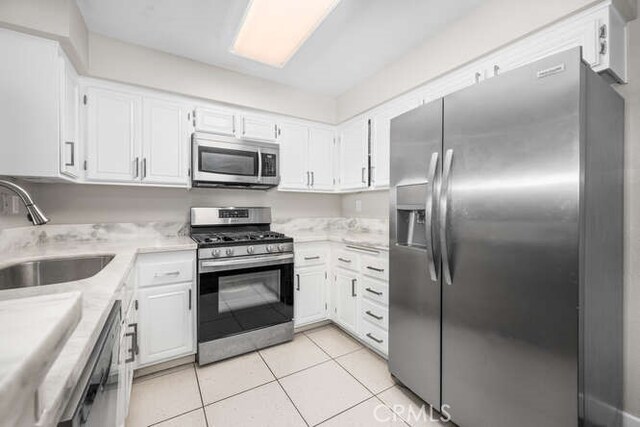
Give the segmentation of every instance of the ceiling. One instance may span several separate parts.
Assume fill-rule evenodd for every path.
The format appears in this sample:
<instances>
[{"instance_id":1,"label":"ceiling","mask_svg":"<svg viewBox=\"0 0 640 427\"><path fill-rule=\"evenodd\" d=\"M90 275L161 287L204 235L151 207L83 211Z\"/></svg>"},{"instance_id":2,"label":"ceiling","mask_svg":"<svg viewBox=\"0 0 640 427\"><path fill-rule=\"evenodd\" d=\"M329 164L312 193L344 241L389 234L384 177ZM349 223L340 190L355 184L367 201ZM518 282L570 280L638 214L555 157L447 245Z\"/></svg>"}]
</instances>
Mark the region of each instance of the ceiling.
<instances>
[{"instance_id":1,"label":"ceiling","mask_svg":"<svg viewBox=\"0 0 640 427\"><path fill-rule=\"evenodd\" d=\"M312 92L332 96L339 95L401 56L479 4L483 0L343 0L283 68L275 68L233 55L229 51L249 0L76 0L90 30L113 38L288 85Z\"/></svg>"}]
</instances>

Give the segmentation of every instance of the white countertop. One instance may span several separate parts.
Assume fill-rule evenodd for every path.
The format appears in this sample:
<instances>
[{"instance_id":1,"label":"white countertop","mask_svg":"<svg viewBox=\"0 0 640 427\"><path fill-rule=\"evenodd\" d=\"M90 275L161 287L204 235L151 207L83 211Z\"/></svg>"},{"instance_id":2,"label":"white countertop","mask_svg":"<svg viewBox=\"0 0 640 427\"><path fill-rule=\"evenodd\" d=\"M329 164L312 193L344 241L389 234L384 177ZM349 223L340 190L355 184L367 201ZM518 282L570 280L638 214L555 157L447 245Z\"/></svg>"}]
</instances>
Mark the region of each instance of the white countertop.
<instances>
[{"instance_id":1,"label":"white countertop","mask_svg":"<svg viewBox=\"0 0 640 427\"><path fill-rule=\"evenodd\" d=\"M55 425L60 417L89 357L113 304L120 296L120 291L129 271L133 265L137 253L189 250L196 250L196 245L188 236L162 237L144 240L132 240L121 243L106 242L102 243L70 241L31 246L10 252L0 263L0 268L23 261L84 255L95 255L114 254L112 261L96 275L87 279L58 284L0 291L0 299L4 307L12 307L17 310L24 305L27 297L61 295L73 292L81 294L82 317L66 342L40 385L39 392L39 400L43 411L38 425L45 426ZM50 353L35 349L32 355L34 361L44 363L51 357ZM0 399L4 401L6 396L23 394L24 389L3 390ZM15 336L9 332L7 339L11 347L18 345Z\"/></svg>"},{"instance_id":2,"label":"white countertop","mask_svg":"<svg viewBox=\"0 0 640 427\"><path fill-rule=\"evenodd\" d=\"M0 342L3 343L0 355L0 418L2 425L17 425L19 417L25 412L44 376L56 359L81 318L82 310L82 295L79 291L59 294L47 295L21 299L18 305L12 300L0 302Z\"/></svg>"}]
</instances>

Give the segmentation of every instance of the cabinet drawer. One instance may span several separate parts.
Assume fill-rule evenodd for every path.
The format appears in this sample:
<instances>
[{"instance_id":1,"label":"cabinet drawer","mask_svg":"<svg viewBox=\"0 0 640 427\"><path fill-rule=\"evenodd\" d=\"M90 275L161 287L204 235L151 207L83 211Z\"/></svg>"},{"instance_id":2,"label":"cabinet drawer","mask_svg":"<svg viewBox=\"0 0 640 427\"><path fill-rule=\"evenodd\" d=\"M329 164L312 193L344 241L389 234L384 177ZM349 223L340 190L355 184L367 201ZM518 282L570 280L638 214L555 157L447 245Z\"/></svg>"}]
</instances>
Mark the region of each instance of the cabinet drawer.
<instances>
[{"instance_id":1,"label":"cabinet drawer","mask_svg":"<svg viewBox=\"0 0 640 427\"><path fill-rule=\"evenodd\" d=\"M361 317L365 322L369 322L377 326L386 331L388 330L388 308L379 305L365 299L363 299L361 303Z\"/></svg>"},{"instance_id":2,"label":"cabinet drawer","mask_svg":"<svg viewBox=\"0 0 640 427\"><path fill-rule=\"evenodd\" d=\"M326 262L326 251L322 249L317 248L315 249L305 249L296 251L295 257L295 261L296 267L301 267L317 265L324 265Z\"/></svg>"},{"instance_id":3,"label":"cabinet drawer","mask_svg":"<svg viewBox=\"0 0 640 427\"><path fill-rule=\"evenodd\" d=\"M382 329L368 322L362 322L361 329L361 337L364 342L368 344L373 348L377 350L386 355L388 354L388 333Z\"/></svg>"},{"instance_id":4,"label":"cabinet drawer","mask_svg":"<svg viewBox=\"0 0 640 427\"><path fill-rule=\"evenodd\" d=\"M163 253L142 255L138 262L138 287L145 287L163 284L174 283L189 282L193 280L194 274L195 252L190 252Z\"/></svg>"},{"instance_id":5,"label":"cabinet drawer","mask_svg":"<svg viewBox=\"0 0 640 427\"><path fill-rule=\"evenodd\" d=\"M388 258L382 256L376 257L363 255L361 258L362 266L362 271L365 275L379 279L384 280L388 280Z\"/></svg>"},{"instance_id":6,"label":"cabinet drawer","mask_svg":"<svg viewBox=\"0 0 640 427\"><path fill-rule=\"evenodd\" d=\"M389 297L388 292L388 283L382 282L375 280L365 278L362 280L361 293L365 298L375 302L384 306L388 306Z\"/></svg>"},{"instance_id":7,"label":"cabinet drawer","mask_svg":"<svg viewBox=\"0 0 640 427\"><path fill-rule=\"evenodd\" d=\"M355 271L359 270L359 255L347 251L341 250L337 250L334 256L334 264L338 267L346 268L351 270L355 270Z\"/></svg>"}]
</instances>

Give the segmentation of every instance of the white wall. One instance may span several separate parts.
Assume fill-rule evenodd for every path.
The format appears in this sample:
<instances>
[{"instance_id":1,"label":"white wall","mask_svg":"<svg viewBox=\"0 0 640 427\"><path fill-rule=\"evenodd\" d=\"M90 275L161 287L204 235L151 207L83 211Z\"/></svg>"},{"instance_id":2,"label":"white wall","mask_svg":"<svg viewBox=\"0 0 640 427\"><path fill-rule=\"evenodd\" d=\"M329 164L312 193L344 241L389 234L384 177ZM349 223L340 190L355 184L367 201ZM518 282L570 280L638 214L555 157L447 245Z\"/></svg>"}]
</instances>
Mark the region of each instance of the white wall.
<instances>
[{"instance_id":1,"label":"white wall","mask_svg":"<svg viewBox=\"0 0 640 427\"><path fill-rule=\"evenodd\" d=\"M193 206L271 206L274 218L303 217L334 217L341 215L341 201L339 195L328 195L279 192L275 190L265 191L214 189L194 189L189 191L183 189L66 184L30 184L28 186L36 203L51 220L51 224L113 222L176 221L188 221L189 208ZM30 225L21 214L19 217L0 216L0 227L23 226Z\"/></svg>"},{"instance_id":2,"label":"white wall","mask_svg":"<svg viewBox=\"0 0 640 427\"><path fill-rule=\"evenodd\" d=\"M400 59L377 72L340 96L337 101L337 116L339 123L372 107L419 86L435 78L531 33L568 15L598 2L593 0L537 0L533 1L487 0L467 15L462 17L442 31L406 54Z\"/></svg>"},{"instance_id":3,"label":"white wall","mask_svg":"<svg viewBox=\"0 0 640 427\"><path fill-rule=\"evenodd\" d=\"M366 218L388 218L389 214L389 191L385 191L363 192L362 193L348 194L342 196L341 211L343 217ZM359 203L360 209L357 208Z\"/></svg>"},{"instance_id":4,"label":"white wall","mask_svg":"<svg viewBox=\"0 0 640 427\"><path fill-rule=\"evenodd\" d=\"M640 19L636 20L628 24L628 36L629 40L628 51L628 84L617 88L626 99L625 172L625 239L624 243L625 265L625 311L624 338L625 352L625 399L626 411L640 417Z\"/></svg>"}]
</instances>

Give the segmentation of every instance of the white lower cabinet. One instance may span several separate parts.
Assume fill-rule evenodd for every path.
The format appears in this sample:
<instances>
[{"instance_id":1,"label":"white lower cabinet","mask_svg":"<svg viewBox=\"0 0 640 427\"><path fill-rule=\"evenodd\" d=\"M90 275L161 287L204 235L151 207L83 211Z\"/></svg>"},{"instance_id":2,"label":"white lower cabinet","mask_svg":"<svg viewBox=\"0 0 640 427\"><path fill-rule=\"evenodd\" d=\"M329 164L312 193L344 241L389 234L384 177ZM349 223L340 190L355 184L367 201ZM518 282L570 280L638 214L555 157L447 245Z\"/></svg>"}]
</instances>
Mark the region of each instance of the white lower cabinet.
<instances>
[{"instance_id":1,"label":"white lower cabinet","mask_svg":"<svg viewBox=\"0 0 640 427\"><path fill-rule=\"evenodd\" d=\"M138 285L137 297L138 309L139 357L137 367L146 366L195 353L196 294L195 289L195 250L141 255L137 263Z\"/></svg>"},{"instance_id":2,"label":"white lower cabinet","mask_svg":"<svg viewBox=\"0 0 640 427\"><path fill-rule=\"evenodd\" d=\"M294 326L297 327L326 319L326 286L327 274L325 266L316 266L296 269L294 288Z\"/></svg>"},{"instance_id":3,"label":"white lower cabinet","mask_svg":"<svg viewBox=\"0 0 640 427\"><path fill-rule=\"evenodd\" d=\"M140 289L139 294L140 344L140 366L148 365L184 355L194 353L193 314L193 285L190 281L186 283L176 284Z\"/></svg>"},{"instance_id":4,"label":"white lower cabinet","mask_svg":"<svg viewBox=\"0 0 640 427\"><path fill-rule=\"evenodd\" d=\"M117 427L124 427L128 411L132 387L134 368L136 364L138 356L138 311L136 308L137 304L132 300L130 306L123 310L124 314L121 326L119 362L118 400L117 411Z\"/></svg>"},{"instance_id":5,"label":"white lower cabinet","mask_svg":"<svg viewBox=\"0 0 640 427\"><path fill-rule=\"evenodd\" d=\"M342 269L336 269L334 286L336 294L335 318L334 318L337 323L351 332L357 334L358 330L358 278L356 274Z\"/></svg>"}]
</instances>

